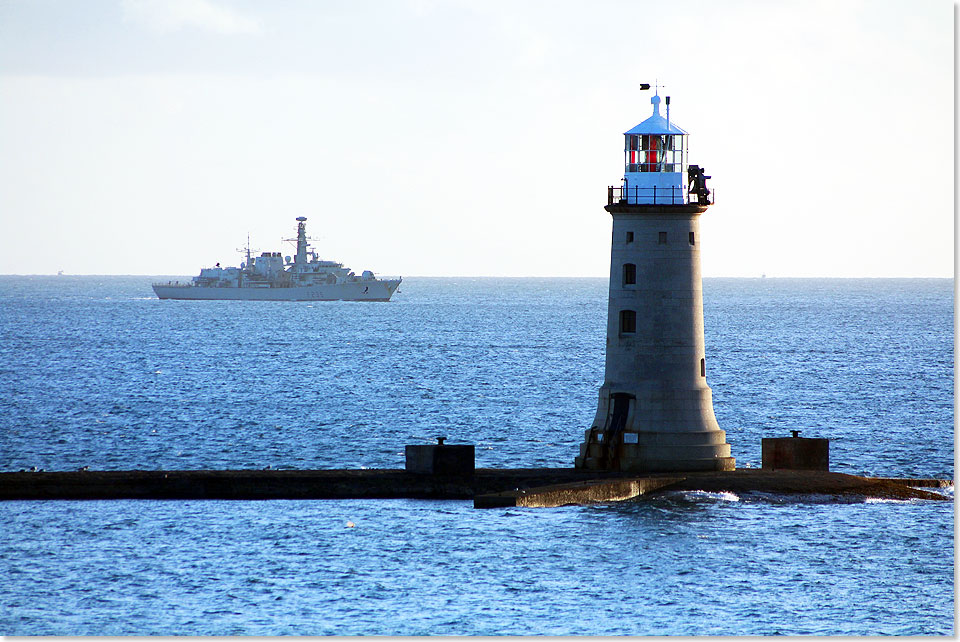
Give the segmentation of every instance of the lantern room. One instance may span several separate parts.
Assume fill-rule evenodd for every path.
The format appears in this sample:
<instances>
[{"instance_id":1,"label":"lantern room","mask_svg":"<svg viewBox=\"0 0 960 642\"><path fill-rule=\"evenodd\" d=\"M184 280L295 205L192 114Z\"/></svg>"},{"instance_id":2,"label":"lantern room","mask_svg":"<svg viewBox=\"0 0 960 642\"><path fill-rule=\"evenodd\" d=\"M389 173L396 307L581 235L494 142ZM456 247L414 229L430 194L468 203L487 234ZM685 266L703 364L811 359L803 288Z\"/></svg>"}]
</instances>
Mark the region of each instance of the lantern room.
<instances>
[{"instance_id":1,"label":"lantern room","mask_svg":"<svg viewBox=\"0 0 960 642\"><path fill-rule=\"evenodd\" d=\"M670 122L670 98L666 97L666 118L660 114L661 98L656 93L651 99L653 114L647 119L625 133L625 164L622 200L632 204L682 204L687 202L688 133Z\"/></svg>"}]
</instances>

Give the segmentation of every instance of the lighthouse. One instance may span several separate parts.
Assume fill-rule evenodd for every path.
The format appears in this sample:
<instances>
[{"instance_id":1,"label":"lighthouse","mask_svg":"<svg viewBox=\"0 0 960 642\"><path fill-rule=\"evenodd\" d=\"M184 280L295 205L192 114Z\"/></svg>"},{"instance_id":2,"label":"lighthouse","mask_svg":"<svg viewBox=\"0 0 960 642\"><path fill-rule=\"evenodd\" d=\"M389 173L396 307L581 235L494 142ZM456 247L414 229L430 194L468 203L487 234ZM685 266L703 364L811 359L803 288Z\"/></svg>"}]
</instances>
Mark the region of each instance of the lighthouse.
<instances>
[{"instance_id":1,"label":"lighthouse","mask_svg":"<svg viewBox=\"0 0 960 642\"><path fill-rule=\"evenodd\" d=\"M605 380L600 390L596 416L586 433L575 461L576 468L610 471L643 472L734 470L735 461L713 411L711 390L707 384L702 295L699 219L713 202L702 168L688 163L688 133L670 121L670 97L661 115L661 99L657 92L651 99L652 115L624 134L624 176L620 187L608 187L606 210L613 218L606 347Z\"/></svg>"}]
</instances>

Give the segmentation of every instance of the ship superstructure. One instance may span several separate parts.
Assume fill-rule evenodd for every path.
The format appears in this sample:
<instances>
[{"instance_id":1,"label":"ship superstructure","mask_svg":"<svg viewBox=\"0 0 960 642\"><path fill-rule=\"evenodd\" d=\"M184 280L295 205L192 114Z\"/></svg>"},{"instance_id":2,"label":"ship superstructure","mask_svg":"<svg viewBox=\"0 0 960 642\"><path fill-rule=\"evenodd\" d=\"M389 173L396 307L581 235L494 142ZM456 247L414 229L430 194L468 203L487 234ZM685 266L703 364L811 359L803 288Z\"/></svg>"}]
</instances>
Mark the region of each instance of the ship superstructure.
<instances>
[{"instance_id":1,"label":"ship superstructure","mask_svg":"<svg viewBox=\"0 0 960 642\"><path fill-rule=\"evenodd\" d=\"M313 300L388 301L401 283L402 278L379 279L367 269L358 276L342 263L321 259L310 247L306 233L306 217L297 217L297 250L294 257L284 257L281 252L264 252L258 257L251 256L249 240L246 249L246 260L238 267L220 267L219 262L215 267L201 269L200 274L187 283L174 282L153 284L153 290L160 299L215 300L233 299L238 300Z\"/></svg>"}]
</instances>

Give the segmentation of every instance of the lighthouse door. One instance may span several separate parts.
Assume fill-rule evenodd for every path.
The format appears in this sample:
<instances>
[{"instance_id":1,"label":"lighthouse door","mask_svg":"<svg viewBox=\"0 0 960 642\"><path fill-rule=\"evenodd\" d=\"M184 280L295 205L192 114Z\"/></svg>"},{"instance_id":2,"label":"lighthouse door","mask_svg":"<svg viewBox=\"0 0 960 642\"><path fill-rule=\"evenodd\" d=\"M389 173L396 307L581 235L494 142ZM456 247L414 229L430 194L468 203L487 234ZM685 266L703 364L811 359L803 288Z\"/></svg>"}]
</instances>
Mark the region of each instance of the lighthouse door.
<instances>
[{"instance_id":1,"label":"lighthouse door","mask_svg":"<svg viewBox=\"0 0 960 642\"><path fill-rule=\"evenodd\" d=\"M610 395L613 402L613 407L608 418L604 429L602 462L607 470L619 470L619 457L621 450L623 432L626 425L630 402L635 396L625 393L614 393Z\"/></svg>"}]
</instances>

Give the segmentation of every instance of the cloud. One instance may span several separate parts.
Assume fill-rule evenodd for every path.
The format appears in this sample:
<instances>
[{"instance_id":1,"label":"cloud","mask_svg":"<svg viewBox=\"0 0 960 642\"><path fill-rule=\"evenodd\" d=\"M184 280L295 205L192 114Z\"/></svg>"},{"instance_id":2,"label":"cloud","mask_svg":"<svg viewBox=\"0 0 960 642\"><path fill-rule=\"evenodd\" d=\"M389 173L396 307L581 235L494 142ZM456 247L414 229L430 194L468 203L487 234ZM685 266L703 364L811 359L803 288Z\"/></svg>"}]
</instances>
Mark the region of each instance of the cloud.
<instances>
[{"instance_id":1,"label":"cloud","mask_svg":"<svg viewBox=\"0 0 960 642\"><path fill-rule=\"evenodd\" d=\"M195 28L222 34L257 34L261 31L259 22L253 18L241 14L231 8L216 3L210 0L122 0L121 5L124 15L124 19L161 33L176 31L186 28Z\"/></svg>"}]
</instances>

